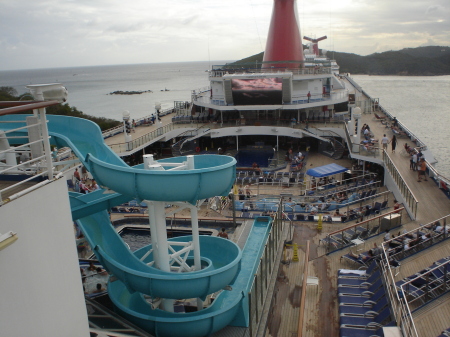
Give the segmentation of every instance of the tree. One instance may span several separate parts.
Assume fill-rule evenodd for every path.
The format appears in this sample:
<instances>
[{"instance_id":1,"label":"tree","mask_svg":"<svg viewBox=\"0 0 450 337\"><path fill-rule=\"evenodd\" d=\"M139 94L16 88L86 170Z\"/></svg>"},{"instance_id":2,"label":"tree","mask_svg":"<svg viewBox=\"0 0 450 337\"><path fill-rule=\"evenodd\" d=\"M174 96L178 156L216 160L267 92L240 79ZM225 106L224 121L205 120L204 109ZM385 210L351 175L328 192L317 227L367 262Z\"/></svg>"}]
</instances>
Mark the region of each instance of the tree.
<instances>
[{"instance_id":1,"label":"tree","mask_svg":"<svg viewBox=\"0 0 450 337\"><path fill-rule=\"evenodd\" d=\"M3 86L1 87L0 88L0 101L18 100L17 96L18 94L16 89L12 87L7 86Z\"/></svg>"}]
</instances>

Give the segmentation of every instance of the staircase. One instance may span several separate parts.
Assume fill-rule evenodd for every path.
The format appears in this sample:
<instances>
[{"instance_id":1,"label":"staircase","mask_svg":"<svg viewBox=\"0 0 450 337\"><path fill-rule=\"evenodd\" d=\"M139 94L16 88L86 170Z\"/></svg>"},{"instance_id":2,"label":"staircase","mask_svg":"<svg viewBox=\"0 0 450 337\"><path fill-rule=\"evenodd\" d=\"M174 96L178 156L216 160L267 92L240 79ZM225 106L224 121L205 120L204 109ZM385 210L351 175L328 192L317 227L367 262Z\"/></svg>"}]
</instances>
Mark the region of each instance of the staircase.
<instances>
[{"instance_id":1,"label":"staircase","mask_svg":"<svg viewBox=\"0 0 450 337\"><path fill-rule=\"evenodd\" d=\"M334 150L335 150L332 156L333 159L342 159L342 158L344 154L347 150L346 146L345 146L339 141L335 139L333 139Z\"/></svg>"},{"instance_id":2,"label":"staircase","mask_svg":"<svg viewBox=\"0 0 450 337\"><path fill-rule=\"evenodd\" d=\"M188 137L183 137L182 139L177 142L173 145L172 146L172 156L174 157L181 156L181 147L184 142Z\"/></svg>"}]
</instances>

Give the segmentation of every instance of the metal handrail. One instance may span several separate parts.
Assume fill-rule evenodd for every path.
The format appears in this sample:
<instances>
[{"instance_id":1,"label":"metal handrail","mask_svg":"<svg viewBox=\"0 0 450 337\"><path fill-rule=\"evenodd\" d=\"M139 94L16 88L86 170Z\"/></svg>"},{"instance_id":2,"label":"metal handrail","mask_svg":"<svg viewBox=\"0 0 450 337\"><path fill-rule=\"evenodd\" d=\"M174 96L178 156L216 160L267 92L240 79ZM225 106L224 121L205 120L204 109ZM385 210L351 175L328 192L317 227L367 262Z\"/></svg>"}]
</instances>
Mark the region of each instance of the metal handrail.
<instances>
[{"instance_id":1,"label":"metal handrail","mask_svg":"<svg viewBox=\"0 0 450 337\"><path fill-rule=\"evenodd\" d=\"M276 212L272 224L272 229L269 234L266 244L257 269L254 275L250 289L247 295L248 297L249 319L249 336L252 337L256 336L256 329L260 321L260 316L262 313L265 301L267 298L266 291L269 286L269 276L275 269L277 265L275 262L277 252L281 243L281 233L283 232L284 222L279 218Z\"/></svg>"},{"instance_id":2,"label":"metal handrail","mask_svg":"<svg viewBox=\"0 0 450 337\"><path fill-rule=\"evenodd\" d=\"M402 301L396 289L395 281L391 266L389 262L390 260L388 254L385 250L382 244L383 253L381 254L381 258L380 265L383 270L381 274L385 285L392 309L393 314L398 327L403 331L403 336L419 337L417 332L411 312L408 305L407 306L406 299Z\"/></svg>"},{"instance_id":3,"label":"metal handrail","mask_svg":"<svg viewBox=\"0 0 450 337\"><path fill-rule=\"evenodd\" d=\"M417 199L409 186L405 181L399 170L391 159L387 154L385 150L383 150L383 161L386 167L394 181L397 185L401 194L406 202L407 206L408 213L410 214L411 218L416 219L418 206L419 203Z\"/></svg>"}]
</instances>

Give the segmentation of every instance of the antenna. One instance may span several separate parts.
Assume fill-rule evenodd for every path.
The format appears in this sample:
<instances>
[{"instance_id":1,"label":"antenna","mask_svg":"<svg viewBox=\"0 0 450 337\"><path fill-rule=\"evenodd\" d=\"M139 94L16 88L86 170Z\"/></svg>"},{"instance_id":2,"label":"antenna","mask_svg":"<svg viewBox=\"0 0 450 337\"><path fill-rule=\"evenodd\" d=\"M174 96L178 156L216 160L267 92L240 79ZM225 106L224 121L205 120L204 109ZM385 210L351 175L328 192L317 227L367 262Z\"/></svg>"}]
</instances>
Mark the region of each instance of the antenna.
<instances>
[{"instance_id":1,"label":"antenna","mask_svg":"<svg viewBox=\"0 0 450 337\"><path fill-rule=\"evenodd\" d=\"M318 42L323 40L327 39L327 36L323 36L319 38L315 39L305 36L302 38L308 41L312 42L313 50L314 54L317 56L319 56L319 53Z\"/></svg>"}]
</instances>

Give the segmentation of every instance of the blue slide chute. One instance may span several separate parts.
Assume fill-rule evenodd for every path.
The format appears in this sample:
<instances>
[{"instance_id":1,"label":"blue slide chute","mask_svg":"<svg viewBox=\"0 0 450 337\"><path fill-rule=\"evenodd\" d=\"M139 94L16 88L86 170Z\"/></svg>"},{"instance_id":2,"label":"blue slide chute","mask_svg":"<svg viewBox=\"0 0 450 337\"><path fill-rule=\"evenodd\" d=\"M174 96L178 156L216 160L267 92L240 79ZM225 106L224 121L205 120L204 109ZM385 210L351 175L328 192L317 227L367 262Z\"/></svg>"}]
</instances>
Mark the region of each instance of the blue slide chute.
<instances>
[{"instance_id":1,"label":"blue slide chute","mask_svg":"<svg viewBox=\"0 0 450 337\"><path fill-rule=\"evenodd\" d=\"M216 237L200 236L201 270L187 273L172 273L163 271L149 265L153 258L153 254L143 257L150 247L142 248L134 253L130 251L112 226L106 209L130 199L176 202L177 201L194 203L198 200L219 195L227 196L234 182L236 161L232 157L212 155L194 156L194 169L173 171L164 170L154 171L144 169L141 165L131 168L105 144L99 126L85 119L72 117L48 115L48 125L51 142L59 147L69 146L88 169L100 185L106 186L117 193L109 194L99 191L86 195L69 193L73 214L100 262L114 277L110 279L108 290L111 299L121 313L130 320L158 337L189 337L206 336L230 324L238 326L248 326L248 302L247 295L271 228L271 217L260 217L256 219L243 252L231 241ZM173 313L151 308L144 295L171 299L202 298L223 288L229 289L220 293L208 308L190 313ZM2 128L15 129L23 126L27 115L0 115L1 121L21 121L1 124ZM173 168L173 163L183 164L187 157L177 157L157 161L165 169ZM177 237L177 241L192 240L191 236ZM24 136L23 130L13 135ZM189 255L187 263L194 259ZM23 140L14 138L17 143Z\"/></svg>"}]
</instances>

